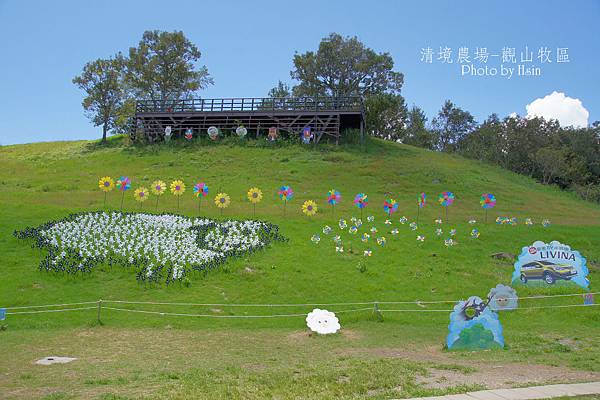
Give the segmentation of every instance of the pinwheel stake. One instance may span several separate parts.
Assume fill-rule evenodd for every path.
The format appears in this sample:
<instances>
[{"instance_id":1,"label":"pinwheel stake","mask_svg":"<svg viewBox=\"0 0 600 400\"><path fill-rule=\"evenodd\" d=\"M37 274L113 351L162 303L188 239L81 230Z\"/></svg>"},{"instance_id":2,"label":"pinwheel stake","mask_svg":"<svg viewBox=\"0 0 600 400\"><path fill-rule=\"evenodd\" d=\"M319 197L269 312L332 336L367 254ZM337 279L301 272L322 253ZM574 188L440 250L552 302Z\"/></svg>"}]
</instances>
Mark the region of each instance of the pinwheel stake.
<instances>
[{"instance_id":1,"label":"pinwheel stake","mask_svg":"<svg viewBox=\"0 0 600 400\"><path fill-rule=\"evenodd\" d=\"M328 190L327 201L332 207L332 216L334 216L335 212L335 205L341 200L341 196L340 192L334 189Z\"/></svg>"},{"instance_id":2,"label":"pinwheel stake","mask_svg":"<svg viewBox=\"0 0 600 400\"><path fill-rule=\"evenodd\" d=\"M111 177L107 176L105 176L99 179L99 186L100 190L104 192L104 202L103 207L106 208L107 199L107 195L109 191L111 191L114 187L115 186L114 182Z\"/></svg>"},{"instance_id":3,"label":"pinwheel stake","mask_svg":"<svg viewBox=\"0 0 600 400\"><path fill-rule=\"evenodd\" d=\"M124 197L125 192L123 190L122 193L122 197L120 205L120 209L121 211L123 207Z\"/></svg>"},{"instance_id":4,"label":"pinwheel stake","mask_svg":"<svg viewBox=\"0 0 600 400\"><path fill-rule=\"evenodd\" d=\"M485 193L481 195L480 202L481 207L485 210L485 213L484 222L487 223L487 217L488 209L489 209L493 208L496 204L496 199L494 195L490 193Z\"/></svg>"},{"instance_id":5,"label":"pinwheel stake","mask_svg":"<svg viewBox=\"0 0 600 400\"><path fill-rule=\"evenodd\" d=\"M419 219L420 209L424 207L426 204L426 194L423 192L419 195L418 200L417 216L416 220L417 226L419 222Z\"/></svg>"},{"instance_id":6,"label":"pinwheel stake","mask_svg":"<svg viewBox=\"0 0 600 400\"><path fill-rule=\"evenodd\" d=\"M117 189L121 191L122 192L122 196L120 208L122 211L125 192L125 191L129 190L131 186L131 180L126 176L121 176L118 181L117 179L116 185Z\"/></svg>"},{"instance_id":7,"label":"pinwheel stake","mask_svg":"<svg viewBox=\"0 0 600 400\"><path fill-rule=\"evenodd\" d=\"M368 197L366 194L362 193L358 193L355 197L353 203L354 201L355 206L359 208L360 210L360 217L362 221L363 215L363 208L365 208L368 204Z\"/></svg>"},{"instance_id":8,"label":"pinwheel stake","mask_svg":"<svg viewBox=\"0 0 600 400\"><path fill-rule=\"evenodd\" d=\"M256 204L262 200L262 195L263 197L262 191L257 187L253 187L248 190L247 195L248 200L252 203L253 207L253 216L255 219L256 213Z\"/></svg>"},{"instance_id":9,"label":"pinwheel stake","mask_svg":"<svg viewBox=\"0 0 600 400\"><path fill-rule=\"evenodd\" d=\"M194 194L198 199L198 215L200 215L201 206L202 200L202 198L208 195L209 190L208 186L203 182L199 182L201 183L196 183L193 188L193 192Z\"/></svg>"},{"instance_id":10,"label":"pinwheel stake","mask_svg":"<svg viewBox=\"0 0 600 400\"><path fill-rule=\"evenodd\" d=\"M287 201L292 199L294 194L293 189L289 186L281 186L278 192L278 194L280 198L284 202L283 207L283 214L285 218L286 212L286 207Z\"/></svg>"},{"instance_id":11,"label":"pinwheel stake","mask_svg":"<svg viewBox=\"0 0 600 400\"><path fill-rule=\"evenodd\" d=\"M157 213L158 209L159 199L164 193L166 189L166 183L161 180L157 180L152 183L152 184L151 188L152 192L156 197L155 210Z\"/></svg>"},{"instance_id":12,"label":"pinwheel stake","mask_svg":"<svg viewBox=\"0 0 600 400\"><path fill-rule=\"evenodd\" d=\"M172 194L177 197L177 210L179 213L180 207L180 199L181 195L185 192L186 186L184 182L180 180L175 180L170 184L170 189Z\"/></svg>"},{"instance_id":13,"label":"pinwheel stake","mask_svg":"<svg viewBox=\"0 0 600 400\"><path fill-rule=\"evenodd\" d=\"M441 205L445 207L445 219L447 223L448 221L448 206L452 205L454 201L455 197L453 193L447 191L442 193L438 196L438 200Z\"/></svg>"}]
</instances>

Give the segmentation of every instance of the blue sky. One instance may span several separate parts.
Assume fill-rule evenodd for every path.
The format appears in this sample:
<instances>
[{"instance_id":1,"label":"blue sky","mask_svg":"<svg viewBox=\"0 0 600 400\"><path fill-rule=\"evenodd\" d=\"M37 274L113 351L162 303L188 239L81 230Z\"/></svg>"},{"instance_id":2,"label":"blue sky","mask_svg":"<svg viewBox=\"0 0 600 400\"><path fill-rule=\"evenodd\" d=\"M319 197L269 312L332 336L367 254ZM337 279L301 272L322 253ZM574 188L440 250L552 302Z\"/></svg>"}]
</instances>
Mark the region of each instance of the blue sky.
<instances>
[{"instance_id":1,"label":"blue sky","mask_svg":"<svg viewBox=\"0 0 600 400\"><path fill-rule=\"evenodd\" d=\"M525 105L556 91L580 100L589 113L589 123L600 119L600 75L597 70L600 59L600 30L596 27L600 14L600 0L562 1L522 1L508 0L500 2L465 1L306 1L296 2L274 1L111 1L93 2L71 1L0 1L0 29L2 62L0 68L0 144L41 141L97 138L102 132L86 120L81 106L82 94L70 81L88 60L109 56L137 44L144 30L182 30L202 51L202 61L208 68L216 83L200 94L204 97L262 96L281 79L288 82L294 52L316 49L321 38L332 32L357 36L368 46L376 50L389 52L395 60L395 69L406 74L403 92L408 104L420 105L431 119L447 98L469 111L480 121L494 111L502 116L515 112L526 115ZM459 47L468 47L472 60L476 47L487 47L489 54L500 54L502 47L515 47L517 56L527 46L537 54L539 47L545 46L552 50L552 64L541 65L543 75L535 77L481 77L461 76L459 64L441 64L437 59L440 46L452 48L455 59ZM556 47L568 48L569 63L555 63ZM433 64L421 62L421 48L434 49ZM500 67L497 57L488 61L488 67Z\"/></svg>"}]
</instances>

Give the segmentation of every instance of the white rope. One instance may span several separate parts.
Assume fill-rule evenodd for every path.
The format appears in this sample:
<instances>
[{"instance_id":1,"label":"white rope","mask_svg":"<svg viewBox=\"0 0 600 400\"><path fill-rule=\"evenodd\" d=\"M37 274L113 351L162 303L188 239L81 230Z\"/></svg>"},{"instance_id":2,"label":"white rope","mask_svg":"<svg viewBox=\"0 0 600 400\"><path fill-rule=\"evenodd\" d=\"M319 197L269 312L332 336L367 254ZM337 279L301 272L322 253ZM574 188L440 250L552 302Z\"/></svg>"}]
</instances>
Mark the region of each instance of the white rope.
<instances>
[{"instance_id":1,"label":"white rope","mask_svg":"<svg viewBox=\"0 0 600 400\"><path fill-rule=\"evenodd\" d=\"M515 311L533 309L541 309L562 308L581 307L600 306L600 304L573 304L569 305L558 305L540 306L522 307L518 307L514 309L506 311ZM379 312L453 312L453 309L411 309L380 309Z\"/></svg>"},{"instance_id":2,"label":"white rope","mask_svg":"<svg viewBox=\"0 0 600 400\"><path fill-rule=\"evenodd\" d=\"M185 303L160 302L138 301L110 300L101 300L105 303L135 304L144 305L164 305L187 306L198 306L213 307L217 306L228 307L298 307L321 306L338 306L361 305L373 305L378 302L360 302L338 303L301 303L279 304L253 304L249 303L245 304L241 303Z\"/></svg>"},{"instance_id":3,"label":"white rope","mask_svg":"<svg viewBox=\"0 0 600 400\"><path fill-rule=\"evenodd\" d=\"M336 303L298 303L268 304L234 303L230 304L224 303L190 303L168 302L135 301L119 300L100 300L104 303L122 304L157 305L189 306L210 307L299 307L322 306L347 306L385 304L414 304L418 305L423 304L432 304L457 303L465 300L429 300L401 301L380 301L358 302ZM600 294L600 292L589 292L587 293L557 294L553 295L539 295L509 298L506 300L518 300L581 296L586 294L591 295L595 295ZM91 304L97 304L99 300L86 302L58 304L5 307L7 310L16 309L45 308L54 307Z\"/></svg>"},{"instance_id":4,"label":"white rope","mask_svg":"<svg viewBox=\"0 0 600 400\"><path fill-rule=\"evenodd\" d=\"M29 314L50 313L51 312L60 312L73 311L82 310L97 309L97 307L93 306L95 307L86 307L74 308L64 309L42 310L31 311L11 312L7 312L6 315L10 315Z\"/></svg>"},{"instance_id":5,"label":"white rope","mask_svg":"<svg viewBox=\"0 0 600 400\"><path fill-rule=\"evenodd\" d=\"M155 311L141 310L111 307L101 307L104 309L118 311L139 313L166 316L174 316L197 317L220 318L268 318L291 317L306 317L307 313L297 314L285 314L263 315L225 315L203 314L176 313ZM369 307L369 308L336 311L335 314L346 313L370 310L374 310Z\"/></svg>"},{"instance_id":6,"label":"white rope","mask_svg":"<svg viewBox=\"0 0 600 400\"><path fill-rule=\"evenodd\" d=\"M60 307L78 305L95 304L99 302L97 301L88 301L90 302L69 303L60 304L40 305L20 306L10 307L6 307L4 308L8 310L17 309L24 309L39 308Z\"/></svg>"}]
</instances>

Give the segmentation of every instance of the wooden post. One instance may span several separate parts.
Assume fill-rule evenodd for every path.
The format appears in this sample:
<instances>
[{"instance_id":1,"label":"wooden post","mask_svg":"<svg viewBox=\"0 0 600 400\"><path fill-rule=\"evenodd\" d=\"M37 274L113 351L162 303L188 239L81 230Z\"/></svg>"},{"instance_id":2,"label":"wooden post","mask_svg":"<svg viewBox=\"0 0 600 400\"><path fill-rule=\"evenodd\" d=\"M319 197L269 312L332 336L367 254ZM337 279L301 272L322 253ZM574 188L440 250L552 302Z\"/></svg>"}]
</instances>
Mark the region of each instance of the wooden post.
<instances>
[{"instance_id":1,"label":"wooden post","mask_svg":"<svg viewBox=\"0 0 600 400\"><path fill-rule=\"evenodd\" d=\"M374 302L374 306L373 313L375 316L378 322L382 322L383 320L383 316L380 310L379 311L378 303L376 302Z\"/></svg>"},{"instance_id":2,"label":"wooden post","mask_svg":"<svg viewBox=\"0 0 600 400\"><path fill-rule=\"evenodd\" d=\"M97 304L98 304L97 313L97 320L99 324L102 324L101 320L101 316L102 300L100 299Z\"/></svg>"}]
</instances>

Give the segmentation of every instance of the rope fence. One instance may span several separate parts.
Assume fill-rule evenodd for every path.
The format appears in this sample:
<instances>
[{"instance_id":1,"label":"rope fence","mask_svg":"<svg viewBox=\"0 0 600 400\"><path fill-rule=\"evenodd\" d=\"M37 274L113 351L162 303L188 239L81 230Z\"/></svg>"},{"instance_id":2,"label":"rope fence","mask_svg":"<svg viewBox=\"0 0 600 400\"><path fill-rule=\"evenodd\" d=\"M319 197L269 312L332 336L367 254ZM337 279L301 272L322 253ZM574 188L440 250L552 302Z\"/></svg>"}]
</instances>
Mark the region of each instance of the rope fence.
<instances>
[{"instance_id":1,"label":"rope fence","mask_svg":"<svg viewBox=\"0 0 600 400\"><path fill-rule=\"evenodd\" d=\"M188 317L253 319L260 318L282 318L305 317L308 313L288 313L253 315L221 315L213 313L188 313L119 307L118 305L193 307L212 307L281 308L327 306L335 307L356 306L370 306L343 310L330 310L338 314L371 311L375 313L451 313L454 308L434 309L426 309L424 304L440 304L457 303L463 300L397 301L381 301L334 303L292 303L284 304L198 303L164 302L117 300L98 300L94 301L54 304L4 307L6 315L38 314L88 310L97 309L98 318L100 322L101 311L105 310L152 315ZM555 304L537 306L517 307L515 311L528 310L535 310L559 308L569 308L592 307L600 304ZM515 298L519 300L533 300L559 298L600 294L600 292L590 292L588 293L579 293L530 296ZM380 305L416 305L421 308L395 309L379 308ZM68 307L57 309L54 307Z\"/></svg>"}]
</instances>

